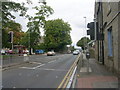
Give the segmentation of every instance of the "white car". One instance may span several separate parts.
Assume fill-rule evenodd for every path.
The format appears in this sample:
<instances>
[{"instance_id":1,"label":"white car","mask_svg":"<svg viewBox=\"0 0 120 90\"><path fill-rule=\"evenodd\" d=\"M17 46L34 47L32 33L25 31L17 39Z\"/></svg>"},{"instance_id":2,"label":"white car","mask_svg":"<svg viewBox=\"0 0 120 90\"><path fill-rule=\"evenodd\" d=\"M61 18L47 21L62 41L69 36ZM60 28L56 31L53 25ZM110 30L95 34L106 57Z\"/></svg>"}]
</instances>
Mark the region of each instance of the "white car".
<instances>
[{"instance_id":1,"label":"white car","mask_svg":"<svg viewBox=\"0 0 120 90\"><path fill-rule=\"evenodd\" d=\"M6 55L4 54L6 53L4 49L2 49L1 52L2 55Z\"/></svg>"},{"instance_id":2,"label":"white car","mask_svg":"<svg viewBox=\"0 0 120 90\"><path fill-rule=\"evenodd\" d=\"M73 51L73 55L78 55L80 53L77 51Z\"/></svg>"},{"instance_id":3,"label":"white car","mask_svg":"<svg viewBox=\"0 0 120 90\"><path fill-rule=\"evenodd\" d=\"M54 56L55 54L55 52L53 51L48 51L47 54L47 56Z\"/></svg>"}]
</instances>

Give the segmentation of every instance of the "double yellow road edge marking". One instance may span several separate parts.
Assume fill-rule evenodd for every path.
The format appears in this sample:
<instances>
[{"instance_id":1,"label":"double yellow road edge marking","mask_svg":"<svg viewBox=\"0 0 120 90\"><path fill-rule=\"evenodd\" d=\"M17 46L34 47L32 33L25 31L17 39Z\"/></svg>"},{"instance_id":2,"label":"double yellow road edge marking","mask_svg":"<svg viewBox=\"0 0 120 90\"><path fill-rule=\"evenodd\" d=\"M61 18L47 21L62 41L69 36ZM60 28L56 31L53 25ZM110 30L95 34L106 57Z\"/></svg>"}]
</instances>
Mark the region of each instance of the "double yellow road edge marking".
<instances>
[{"instance_id":1,"label":"double yellow road edge marking","mask_svg":"<svg viewBox=\"0 0 120 90\"><path fill-rule=\"evenodd\" d=\"M69 81L71 74L72 76L72 72L73 72L76 65L79 59L80 55L81 54L79 54L72 66L71 66L69 70L65 76L60 84L56 90L58 90L62 88L64 88L62 89L66 88L67 85Z\"/></svg>"}]
</instances>

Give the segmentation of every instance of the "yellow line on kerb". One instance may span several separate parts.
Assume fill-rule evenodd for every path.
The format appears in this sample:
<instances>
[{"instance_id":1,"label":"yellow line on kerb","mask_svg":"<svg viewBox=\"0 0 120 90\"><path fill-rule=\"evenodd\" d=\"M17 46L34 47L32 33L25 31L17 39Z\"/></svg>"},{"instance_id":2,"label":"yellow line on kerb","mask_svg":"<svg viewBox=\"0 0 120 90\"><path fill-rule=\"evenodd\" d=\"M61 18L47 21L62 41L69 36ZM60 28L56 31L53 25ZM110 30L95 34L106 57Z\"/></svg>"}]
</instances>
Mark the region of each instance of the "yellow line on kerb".
<instances>
[{"instance_id":1,"label":"yellow line on kerb","mask_svg":"<svg viewBox=\"0 0 120 90\"><path fill-rule=\"evenodd\" d=\"M67 77L71 71L72 68L75 66L80 56L80 53L73 64L70 68L69 70L56 90L59 90L60 88L63 88L64 90L65 86L67 84L67 82L65 83L65 79L69 78ZM63 85L65 83L64 87L62 87ZM68 80L67 80L68 81Z\"/></svg>"}]
</instances>

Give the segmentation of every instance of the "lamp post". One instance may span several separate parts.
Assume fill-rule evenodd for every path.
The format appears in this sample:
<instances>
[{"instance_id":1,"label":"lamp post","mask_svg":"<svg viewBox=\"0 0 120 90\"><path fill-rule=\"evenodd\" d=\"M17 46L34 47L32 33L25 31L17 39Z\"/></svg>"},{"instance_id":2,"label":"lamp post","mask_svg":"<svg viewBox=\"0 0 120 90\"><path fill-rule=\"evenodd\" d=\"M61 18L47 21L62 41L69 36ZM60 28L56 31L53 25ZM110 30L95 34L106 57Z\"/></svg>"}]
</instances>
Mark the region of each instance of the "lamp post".
<instances>
[{"instance_id":1,"label":"lamp post","mask_svg":"<svg viewBox=\"0 0 120 90\"><path fill-rule=\"evenodd\" d=\"M84 38L85 36L84 43L84 51L87 44L86 32L86 17L82 17L85 19L85 31L84 36L85 34Z\"/></svg>"},{"instance_id":2,"label":"lamp post","mask_svg":"<svg viewBox=\"0 0 120 90\"><path fill-rule=\"evenodd\" d=\"M87 66L87 72L89 75L89 60L90 56L89 51L89 45L87 45L87 39L86 35L87 37L86 30L87 32L86 28L87 24L86 26L86 20L87 22L86 17L84 17L85 19L85 44L84 48L87 47L87 49L85 53L86 54Z\"/></svg>"},{"instance_id":3,"label":"lamp post","mask_svg":"<svg viewBox=\"0 0 120 90\"><path fill-rule=\"evenodd\" d=\"M95 32L95 36L94 40L96 41L96 25L97 21L95 17L94 20L94 27L95 31L94 29Z\"/></svg>"},{"instance_id":4,"label":"lamp post","mask_svg":"<svg viewBox=\"0 0 120 90\"><path fill-rule=\"evenodd\" d=\"M40 3L46 4L46 0L39 0L39 4Z\"/></svg>"}]
</instances>

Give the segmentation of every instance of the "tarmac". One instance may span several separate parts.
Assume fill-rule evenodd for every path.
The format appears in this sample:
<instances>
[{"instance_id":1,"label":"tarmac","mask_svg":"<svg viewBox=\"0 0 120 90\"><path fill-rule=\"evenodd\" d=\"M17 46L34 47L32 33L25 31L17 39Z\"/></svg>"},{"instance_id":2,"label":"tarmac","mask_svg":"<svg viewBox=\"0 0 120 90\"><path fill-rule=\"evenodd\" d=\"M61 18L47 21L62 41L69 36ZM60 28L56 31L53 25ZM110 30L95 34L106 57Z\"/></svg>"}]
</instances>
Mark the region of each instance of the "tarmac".
<instances>
[{"instance_id":1,"label":"tarmac","mask_svg":"<svg viewBox=\"0 0 120 90\"><path fill-rule=\"evenodd\" d=\"M107 70L105 66L99 63L98 62L98 61L92 58L88 59L90 60L86 59L86 58L84 54L83 55L83 60L80 61L78 65L79 65L78 73L77 78L77 83L76 88L79 88L79 90L85 90L83 89L92 90L96 89L100 90L98 89L103 90L120 90L120 82L119 84L120 79L117 78L119 77L115 74Z\"/></svg>"}]
</instances>

